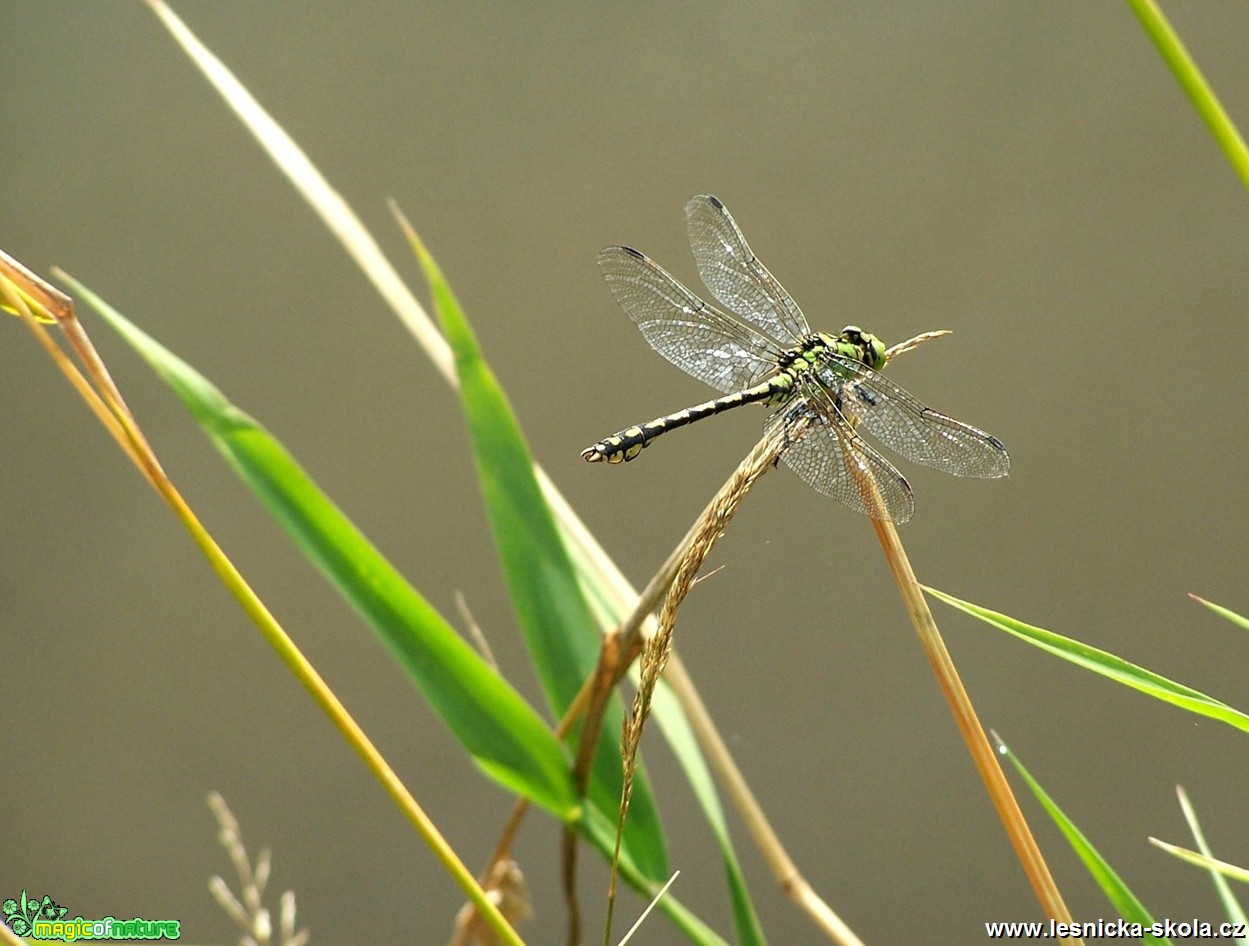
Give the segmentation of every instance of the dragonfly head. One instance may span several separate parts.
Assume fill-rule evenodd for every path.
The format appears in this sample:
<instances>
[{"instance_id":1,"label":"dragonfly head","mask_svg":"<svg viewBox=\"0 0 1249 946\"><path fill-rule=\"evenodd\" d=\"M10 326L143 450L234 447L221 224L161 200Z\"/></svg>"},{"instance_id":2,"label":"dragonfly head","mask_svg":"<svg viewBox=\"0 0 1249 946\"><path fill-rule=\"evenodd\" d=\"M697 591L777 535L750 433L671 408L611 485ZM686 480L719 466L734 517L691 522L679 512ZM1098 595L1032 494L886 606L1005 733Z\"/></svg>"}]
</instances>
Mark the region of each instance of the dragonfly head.
<instances>
[{"instance_id":1,"label":"dragonfly head","mask_svg":"<svg viewBox=\"0 0 1249 946\"><path fill-rule=\"evenodd\" d=\"M839 338L841 344L850 346L854 351L854 357L861 361L874 370L881 370L885 365L887 360L886 353L887 349L883 342L873 334L862 331L858 326L848 325L842 331Z\"/></svg>"}]
</instances>

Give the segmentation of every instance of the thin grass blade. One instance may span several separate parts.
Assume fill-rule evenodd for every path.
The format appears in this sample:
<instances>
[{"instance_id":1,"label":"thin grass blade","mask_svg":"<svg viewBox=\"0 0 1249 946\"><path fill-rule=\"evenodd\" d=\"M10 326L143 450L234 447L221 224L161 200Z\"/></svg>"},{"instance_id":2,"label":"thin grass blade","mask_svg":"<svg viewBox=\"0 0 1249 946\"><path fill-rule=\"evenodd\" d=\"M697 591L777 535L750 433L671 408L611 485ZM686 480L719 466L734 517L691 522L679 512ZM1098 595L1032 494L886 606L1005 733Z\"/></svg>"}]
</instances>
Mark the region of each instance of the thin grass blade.
<instances>
[{"instance_id":1,"label":"thin grass blade","mask_svg":"<svg viewBox=\"0 0 1249 946\"><path fill-rule=\"evenodd\" d=\"M1249 883L1249 869L1211 857L1203 853L1168 843L1155 838L1150 838L1152 844L1183 861L1244 883Z\"/></svg>"},{"instance_id":2,"label":"thin grass blade","mask_svg":"<svg viewBox=\"0 0 1249 946\"><path fill-rule=\"evenodd\" d=\"M1070 818L1060 808L1008 747L993 732L992 736L1000 753L1009 760L1065 837L1070 845L1122 918L1131 923L1140 923L1143 929L1142 942L1159 944L1168 943L1167 939L1153 935L1150 930L1154 922L1153 918L1126 884Z\"/></svg>"},{"instance_id":3,"label":"thin grass blade","mask_svg":"<svg viewBox=\"0 0 1249 946\"><path fill-rule=\"evenodd\" d=\"M1249 715L1201 692L1161 676L1110 653L1044 629L1030 625L1008 616L959 599L924 585L927 593L940 600L1054 655L1153 697L1194 713L1222 721L1240 730L1249 732Z\"/></svg>"},{"instance_id":4,"label":"thin grass blade","mask_svg":"<svg viewBox=\"0 0 1249 946\"><path fill-rule=\"evenodd\" d=\"M1229 609L1209 601L1194 594L1189 593L1189 597L1193 600L1201 604L1214 613L1237 625L1244 630L1249 630L1249 619Z\"/></svg>"},{"instance_id":5,"label":"thin grass blade","mask_svg":"<svg viewBox=\"0 0 1249 946\"><path fill-rule=\"evenodd\" d=\"M1128 0L1128 4L1138 18L1149 37L1173 75L1245 186L1249 188L1249 148L1212 88L1155 0Z\"/></svg>"},{"instance_id":6,"label":"thin grass blade","mask_svg":"<svg viewBox=\"0 0 1249 946\"><path fill-rule=\"evenodd\" d=\"M694 734L668 686L662 680L654 695L653 718L665 732L665 737L675 755L680 759L691 788L720 847L738 943L742 946L765 946L766 938L751 898L749 889L735 853L728 827L712 775L699 748Z\"/></svg>"},{"instance_id":7,"label":"thin grass blade","mask_svg":"<svg viewBox=\"0 0 1249 946\"><path fill-rule=\"evenodd\" d=\"M1211 847L1207 842L1194 807L1187 793L1182 786L1177 786L1177 795L1184 817L1202 857L1207 861L1204 865L1209 871L1212 884L1230 922L1242 931L1249 930L1249 921L1241 905L1234 895L1226 878L1230 877L1249 883L1249 871L1215 859ZM1175 847L1150 839L1154 843L1169 851L1183 857ZM1249 946L1249 932L1235 939L1241 946Z\"/></svg>"},{"instance_id":8,"label":"thin grass blade","mask_svg":"<svg viewBox=\"0 0 1249 946\"><path fill-rule=\"evenodd\" d=\"M659 900L658 906L689 941L704 946L728 946L727 942L708 925L681 903L679 899L670 893ZM583 836L609 860L614 847L615 833L615 820L605 815L594 806L583 806L580 826ZM644 892L648 896L654 896L663 886L644 874L633 860L627 848L621 850L619 866L620 876L636 890Z\"/></svg>"}]
</instances>

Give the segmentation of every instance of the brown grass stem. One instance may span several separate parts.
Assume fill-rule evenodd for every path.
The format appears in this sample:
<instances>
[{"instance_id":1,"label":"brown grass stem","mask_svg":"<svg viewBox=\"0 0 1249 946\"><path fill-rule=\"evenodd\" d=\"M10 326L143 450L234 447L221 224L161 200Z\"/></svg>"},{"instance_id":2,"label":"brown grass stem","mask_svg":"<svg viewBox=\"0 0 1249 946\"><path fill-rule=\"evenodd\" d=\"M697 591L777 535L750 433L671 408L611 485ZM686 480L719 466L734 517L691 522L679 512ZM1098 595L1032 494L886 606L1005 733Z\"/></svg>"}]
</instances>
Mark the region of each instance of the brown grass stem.
<instances>
[{"instance_id":1,"label":"brown grass stem","mask_svg":"<svg viewBox=\"0 0 1249 946\"><path fill-rule=\"evenodd\" d=\"M1072 919L1002 770L946 647L892 522L873 519L873 524L891 571L898 586L904 605L953 714L959 730L1024 871L1042 907L1048 916L1060 922L1071 923ZM874 488L873 484L860 481L861 488ZM1062 942L1079 943L1080 939L1070 938Z\"/></svg>"}]
</instances>

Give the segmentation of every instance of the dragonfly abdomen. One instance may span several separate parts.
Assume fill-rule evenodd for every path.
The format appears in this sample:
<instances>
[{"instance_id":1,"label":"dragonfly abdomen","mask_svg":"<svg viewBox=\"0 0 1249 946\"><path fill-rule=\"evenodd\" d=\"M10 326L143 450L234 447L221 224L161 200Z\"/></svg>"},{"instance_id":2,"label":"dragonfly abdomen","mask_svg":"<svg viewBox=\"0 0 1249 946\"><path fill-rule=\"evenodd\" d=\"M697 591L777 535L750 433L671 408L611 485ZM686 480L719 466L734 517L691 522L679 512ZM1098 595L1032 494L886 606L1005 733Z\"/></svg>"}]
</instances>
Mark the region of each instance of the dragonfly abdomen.
<instances>
[{"instance_id":1,"label":"dragonfly abdomen","mask_svg":"<svg viewBox=\"0 0 1249 946\"><path fill-rule=\"evenodd\" d=\"M644 424L625 429L596 443L582 451L581 455L586 461L615 463L626 462L633 459L656 438L669 431L746 404L761 402L768 406L776 406L792 398L794 382L791 372L783 372L765 382L735 393L705 402L656 419Z\"/></svg>"}]
</instances>

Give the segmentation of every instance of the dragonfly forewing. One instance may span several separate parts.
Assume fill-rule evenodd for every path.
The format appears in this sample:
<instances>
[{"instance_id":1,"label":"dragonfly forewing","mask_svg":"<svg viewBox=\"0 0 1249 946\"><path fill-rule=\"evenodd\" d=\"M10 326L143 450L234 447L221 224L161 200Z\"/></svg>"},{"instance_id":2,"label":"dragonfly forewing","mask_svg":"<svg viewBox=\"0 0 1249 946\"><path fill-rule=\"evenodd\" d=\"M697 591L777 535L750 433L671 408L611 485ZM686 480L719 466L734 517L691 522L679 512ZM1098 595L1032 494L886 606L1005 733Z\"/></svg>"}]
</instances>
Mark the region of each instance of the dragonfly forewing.
<instances>
[{"instance_id":1,"label":"dragonfly forewing","mask_svg":"<svg viewBox=\"0 0 1249 946\"><path fill-rule=\"evenodd\" d=\"M598 259L599 268L618 303L635 323L653 349L678 367L722 393L730 393L746 388L774 369L782 351L774 343L749 327L711 307L643 253L629 247L615 246L601 250Z\"/></svg>"},{"instance_id":2,"label":"dragonfly forewing","mask_svg":"<svg viewBox=\"0 0 1249 946\"><path fill-rule=\"evenodd\" d=\"M754 254L726 208L716 197L699 194L685 205L691 246L701 278L716 299L729 310L748 320L788 346L811 331L798 305Z\"/></svg>"}]
</instances>

